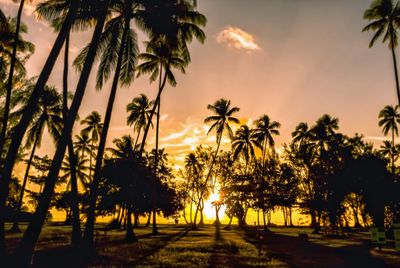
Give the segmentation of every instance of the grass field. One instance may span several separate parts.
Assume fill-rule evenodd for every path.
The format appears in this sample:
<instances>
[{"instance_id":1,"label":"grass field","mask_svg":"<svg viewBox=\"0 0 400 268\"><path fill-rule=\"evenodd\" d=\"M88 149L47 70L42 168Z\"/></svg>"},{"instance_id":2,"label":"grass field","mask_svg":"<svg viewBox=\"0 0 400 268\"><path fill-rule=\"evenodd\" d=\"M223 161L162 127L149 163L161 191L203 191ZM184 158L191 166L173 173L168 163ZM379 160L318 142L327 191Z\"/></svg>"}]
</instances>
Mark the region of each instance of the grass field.
<instances>
[{"instance_id":1,"label":"grass field","mask_svg":"<svg viewBox=\"0 0 400 268\"><path fill-rule=\"evenodd\" d=\"M386 248L380 250L373 248L368 244L369 236L367 232L351 232L343 238L331 238L324 236L311 234L311 229L305 228L294 228L272 227L270 233L265 233L255 227L241 228L235 228L228 230L209 225L194 231L183 225L163 225L159 226L160 235L151 235L151 228L140 227L134 230L140 242L134 243L124 243L124 231L115 230L105 233L100 230L102 226L98 225L99 230L96 236L96 244L98 251L98 256L91 260L79 258L69 247L70 226L47 225L43 231L34 256L34 267L202 267L400 267L400 254L392 249ZM8 233L7 238L8 247L12 250L17 244L22 234L14 234ZM299 232L308 234L308 240L298 238Z\"/></svg>"}]
</instances>

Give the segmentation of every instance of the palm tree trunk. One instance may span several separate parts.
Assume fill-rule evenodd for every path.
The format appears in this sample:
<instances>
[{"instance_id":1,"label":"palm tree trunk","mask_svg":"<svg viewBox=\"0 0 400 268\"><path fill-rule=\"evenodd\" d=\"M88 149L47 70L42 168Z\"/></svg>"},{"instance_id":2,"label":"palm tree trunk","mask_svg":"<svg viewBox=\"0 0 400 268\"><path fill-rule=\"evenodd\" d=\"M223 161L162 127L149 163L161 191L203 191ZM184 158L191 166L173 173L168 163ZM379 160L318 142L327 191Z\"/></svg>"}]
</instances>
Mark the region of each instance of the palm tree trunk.
<instances>
[{"instance_id":1,"label":"palm tree trunk","mask_svg":"<svg viewBox=\"0 0 400 268\"><path fill-rule=\"evenodd\" d=\"M152 188L152 193L153 213L153 220L152 231L153 235L158 234L156 222L156 211L157 207L156 196L156 181L158 178L158 173L157 171L158 165L159 135L159 126L160 112L161 96L160 96L157 107L156 124L156 143L155 150L154 169L154 173L155 179L153 183ZM159 91L162 84L162 66L160 63L159 84Z\"/></svg>"},{"instance_id":2,"label":"palm tree trunk","mask_svg":"<svg viewBox=\"0 0 400 268\"><path fill-rule=\"evenodd\" d=\"M5 251L4 234L4 222L3 215L5 215L5 202L8 195L9 185L11 179L11 175L17 158L18 151L27 128L31 120L38 101L40 96L43 91L58 56L64 43L67 33L68 33L75 18L77 9L79 5L79 1L73 1L70 7L67 15L51 51L41 72L27 104L25 108L22 116L12 135L11 142L4 164L3 170L0 174L0 255Z\"/></svg>"},{"instance_id":3,"label":"palm tree trunk","mask_svg":"<svg viewBox=\"0 0 400 268\"><path fill-rule=\"evenodd\" d=\"M93 180L92 179L92 151L91 151L89 155L89 180L90 184L91 184ZM94 143L92 138L91 145L91 150L93 150L94 146Z\"/></svg>"},{"instance_id":4,"label":"palm tree trunk","mask_svg":"<svg viewBox=\"0 0 400 268\"><path fill-rule=\"evenodd\" d=\"M13 85L13 79L17 53L17 49L20 29L22 13L25 0L21 0L17 16L16 26L16 30L14 34L12 54L10 65L10 69L9 71L7 85L6 98L3 117L3 121L1 130L0 135L0 163L2 162L3 152L5 141L6 135L9 116L10 110L11 100L11 96Z\"/></svg>"},{"instance_id":5,"label":"palm tree trunk","mask_svg":"<svg viewBox=\"0 0 400 268\"><path fill-rule=\"evenodd\" d=\"M103 162L103 156L105 148L107 136L108 131L111 119L114 102L116 95L122 63L123 52L125 47L125 41L129 28L130 19L126 19L122 37L121 45L119 51L118 58L111 89L106 112L103 129L101 133L99 145L96 160L93 180L90 189L89 202L89 206L87 216L87 220L85 228L84 239L85 247L86 245L91 252L94 248L94 240L93 242L94 234L95 212L97 198L97 194L98 186L101 175L101 170Z\"/></svg>"},{"instance_id":6,"label":"palm tree trunk","mask_svg":"<svg viewBox=\"0 0 400 268\"><path fill-rule=\"evenodd\" d=\"M71 193L72 195L71 205L72 215L72 225L71 244L73 247L77 247L81 240L80 218L78 196L77 176L76 167L77 160L74 152L72 138L70 137L68 144L68 153L70 160L71 165L70 166ZM66 37L64 49L64 59L63 82L63 116L64 124L66 124L68 112L68 80L69 58L69 53L70 33L68 33Z\"/></svg>"},{"instance_id":7,"label":"palm tree trunk","mask_svg":"<svg viewBox=\"0 0 400 268\"><path fill-rule=\"evenodd\" d=\"M398 74L396 57L395 50L394 38L395 38L394 34L393 30L394 32L393 26L390 28L392 28L390 32L391 36L391 49L393 62L394 68L395 77L396 85L396 89L398 101L398 105L400 105L400 92L399 79Z\"/></svg>"},{"instance_id":8,"label":"palm tree trunk","mask_svg":"<svg viewBox=\"0 0 400 268\"><path fill-rule=\"evenodd\" d=\"M141 126L138 131L137 137L134 144L134 147L133 147L136 152L136 147L140 136L141 128Z\"/></svg>"},{"instance_id":9,"label":"palm tree trunk","mask_svg":"<svg viewBox=\"0 0 400 268\"><path fill-rule=\"evenodd\" d=\"M131 217L132 211L129 205L127 212L127 228L125 237L125 241L128 242L136 242L138 241L134 233L132 223Z\"/></svg>"},{"instance_id":10,"label":"palm tree trunk","mask_svg":"<svg viewBox=\"0 0 400 268\"><path fill-rule=\"evenodd\" d=\"M76 248L81 242L82 235L80 227L80 214L79 210L78 191L77 178L76 165L77 161L76 156L73 149L73 145L71 136L68 143L68 152L70 160L71 166L70 174L72 201L71 199L72 220L72 224L71 245Z\"/></svg>"},{"instance_id":11,"label":"palm tree trunk","mask_svg":"<svg viewBox=\"0 0 400 268\"><path fill-rule=\"evenodd\" d=\"M394 135L394 131L393 127L391 131L392 133L392 141L391 156L392 168L391 166L392 172L393 177L395 174L395 168L394 159L395 141Z\"/></svg>"},{"instance_id":12,"label":"palm tree trunk","mask_svg":"<svg viewBox=\"0 0 400 268\"><path fill-rule=\"evenodd\" d=\"M25 190L31 164L35 153L36 147L40 137L40 134L38 133L35 138L30 157L28 161L26 170L24 176L23 182L20 194L16 211L19 215L22 206L23 198ZM18 220L16 217L14 220L13 226L11 230L15 232L20 232L20 230L18 224Z\"/></svg>"},{"instance_id":13,"label":"palm tree trunk","mask_svg":"<svg viewBox=\"0 0 400 268\"><path fill-rule=\"evenodd\" d=\"M147 123L145 129L142 139L141 147L140 148L139 155L141 155L143 154L146 141L149 129L151 125L152 119L155 113L155 111L160 100L161 96L162 93L165 87L167 77L166 74L165 74L162 82L158 92L154 105L152 109ZM166 70L168 67L167 65L167 67Z\"/></svg>"},{"instance_id":14,"label":"palm tree trunk","mask_svg":"<svg viewBox=\"0 0 400 268\"><path fill-rule=\"evenodd\" d=\"M99 15L94 31L88 53L77 85L77 89L73 100L66 124L63 129L62 134L57 147L49 173L47 177L45 187L37 208L31 221L19 245L14 254L14 260L17 266L25 266L29 265L31 258L48 210L58 176L60 168L65 152L67 144L70 138L73 125L78 111L83 98L90 73L95 58L96 52L106 17L110 0L105 0L100 8L102 11ZM73 1L71 6L75 6L74 3L80 3L77 1ZM69 30L69 27L63 31Z\"/></svg>"}]
</instances>

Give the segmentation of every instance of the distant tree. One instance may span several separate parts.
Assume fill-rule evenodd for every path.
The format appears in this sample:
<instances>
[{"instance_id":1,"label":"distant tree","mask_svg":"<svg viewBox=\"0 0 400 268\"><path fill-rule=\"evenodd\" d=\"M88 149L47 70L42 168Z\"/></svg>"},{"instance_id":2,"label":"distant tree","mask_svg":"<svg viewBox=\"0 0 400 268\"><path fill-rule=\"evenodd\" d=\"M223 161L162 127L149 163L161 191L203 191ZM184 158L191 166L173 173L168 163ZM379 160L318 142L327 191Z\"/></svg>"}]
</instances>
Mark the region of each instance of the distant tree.
<instances>
[{"instance_id":1,"label":"distant tree","mask_svg":"<svg viewBox=\"0 0 400 268\"><path fill-rule=\"evenodd\" d=\"M380 111L379 116L379 126L382 127L382 131L384 135L388 135L389 131L391 132L392 141L390 157L391 157L391 166L392 174L395 174L395 143L394 138L395 140L395 135L398 136L398 125L400 122L400 114L398 106L393 107L388 105L389 106L386 106Z\"/></svg>"},{"instance_id":2,"label":"distant tree","mask_svg":"<svg viewBox=\"0 0 400 268\"><path fill-rule=\"evenodd\" d=\"M234 159L237 159L239 155L242 155L245 161L245 167L244 174L247 174L247 170L249 162L255 158L255 148L262 148L262 146L259 142L259 138L255 134L254 129L250 129L247 125L241 125L239 129L236 132L232 139L232 143L233 155Z\"/></svg>"}]
</instances>

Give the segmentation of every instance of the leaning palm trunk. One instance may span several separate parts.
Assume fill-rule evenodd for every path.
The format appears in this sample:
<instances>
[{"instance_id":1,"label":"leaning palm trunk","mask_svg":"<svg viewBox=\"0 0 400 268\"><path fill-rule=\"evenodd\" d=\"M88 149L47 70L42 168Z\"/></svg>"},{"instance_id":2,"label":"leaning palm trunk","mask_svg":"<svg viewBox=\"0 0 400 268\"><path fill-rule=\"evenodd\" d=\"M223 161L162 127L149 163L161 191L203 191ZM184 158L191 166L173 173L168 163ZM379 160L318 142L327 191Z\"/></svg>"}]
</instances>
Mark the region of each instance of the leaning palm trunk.
<instances>
[{"instance_id":1,"label":"leaning palm trunk","mask_svg":"<svg viewBox=\"0 0 400 268\"><path fill-rule=\"evenodd\" d=\"M70 160L71 165L70 166L71 191L72 197L71 203L72 217L72 226L71 243L73 247L77 247L81 240L80 218L78 196L77 176L76 167L77 160L74 152L72 138L70 137L68 144L68 153ZM67 117L68 113L68 79L69 57L69 49L70 33L68 33L66 38L64 50L64 60L63 83L63 116L64 124L66 124Z\"/></svg>"},{"instance_id":2,"label":"leaning palm trunk","mask_svg":"<svg viewBox=\"0 0 400 268\"><path fill-rule=\"evenodd\" d=\"M36 147L40 136L39 132L38 135L36 135L34 143L32 149L31 154L28 161L26 170L24 176L23 182L19 198L16 210L16 211L19 215L22 206L23 198L29 173L30 168L33 158L35 154ZM18 223L18 217L15 217L13 224L13 226L11 230L15 232L20 232L19 226Z\"/></svg>"},{"instance_id":3,"label":"leaning palm trunk","mask_svg":"<svg viewBox=\"0 0 400 268\"><path fill-rule=\"evenodd\" d=\"M19 34L21 22L22 13L25 0L21 0L17 16L16 29L14 36L12 54L10 65L10 69L9 71L7 85L6 98L4 110L2 128L0 134L0 164L2 161L3 152L5 141L6 135L9 116L10 110L11 100L11 96L13 85L13 79L16 60L17 54L17 50Z\"/></svg>"},{"instance_id":4,"label":"leaning palm trunk","mask_svg":"<svg viewBox=\"0 0 400 268\"><path fill-rule=\"evenodd\" d=\"M92 38L90 47L77 85L77 89L65 124L55 153L49 173L47 177L45 186L37 208L34 214L33 218L24 234L20 244L14 254L16 266L28 266L30 262L34 249L41 231L53 194L58 175L65 152L67 144L70 139L70 136L75 119L83 98L90 73L95 57L102 30L104 25L110 0L105 0L102 5L101 10Z\"/></svg>"},{"instance_id":5,"label":"leaning palm trunk","mask_svg":"<svg viewBox=\"0 0 400 268\"><path fill-rule=\"evenodd\" d=\"M164 74L164 77L162 82L160 86L159 85L159 90L155 101L149 117L148 121L146 125L142 139L141 147L140 148L139 155L141 155L143 154L146 141L149 129L151 125L152 119L155 113L155 111L160 101L161 95L165 87L167 76L168 75ZM169 67L169 63L165 69L167 70Z\"/></svg>"},{"instance_id":6,"label":"leaning palm trunk","mask_svg":"<svg viewBox=\"0 0 400 268\"><path fill-rule=\"evenodd\" d=\"M392 57L394 68L395 77L396 85L396 89L398 101L399 106L400 104L400 90L398 72L397 67L397 63L395 51L395 47L394 40L395 36L394 35L394 30L392 25L392 28L390 32L391 38L391 47Z\"/></svg>"},{"instance_id":7,"label":"leaning palm trunk","mask_svg":"<svg viewBox=\"0 0 400 268\"><path fill-rule=\"evenodd\" d=\"M97 197L97 193L100 177L101 179L101 170L103 162L103 156L106 144L107 134L109 127L111 119L114 102L116 95L122 63L123 53L125 46L124 40L125 40L128 33L130 20L126 19L122 37L121 45L119 49L118 58L111 89L106 112L103 129L102 130L97 154L93 179L90 189L89 202L89 206L87 216L87 220L85 228L84 236L84 240L85 246L91 252L94 248L94 234L95 212ZM128 212L128 218L130 215Z\"/></svg>"},{"instance_id":8,"label":"leaning palm trunk","mask_svg":"<svg viewBox=\"0 0 400 268\"><path fill-rule=\"evenodd\" d=\"M42 93L53 68L64 42L67 34L68 33L75 18L79 3L78 1L73 1L70 7L67 15L50 53L34 88L20 120L13 133L10 146L5 160L3 169L0 174L0 255L4 252L5 248L4 233L4 221L3 217L5 214L5 204L8 193L11 176L17 157L18 151L20 147L23 137L35 111L39 98Z\"/></svg>"},{"instance_id":9,"label":"leaning palm trunk","mask_svg":"<svg viewBox=\"0 0 400 268\"><path fill-rule=\"evenodd\" d=\"M152 186L152 192L153 218L152 233L154 234L158 234L157 227L156 219L157 213L157 206L156 185L156 181L158 177L157 166L158 168L158 157L159 137L159 129L160 109L161 99L159 99L158 106L158 108L156 118L156 143L155 152L154 171L155 179ZM161 70L163 69L160 69L160 86L161 84Z\"/></svg>"}]
</instances>

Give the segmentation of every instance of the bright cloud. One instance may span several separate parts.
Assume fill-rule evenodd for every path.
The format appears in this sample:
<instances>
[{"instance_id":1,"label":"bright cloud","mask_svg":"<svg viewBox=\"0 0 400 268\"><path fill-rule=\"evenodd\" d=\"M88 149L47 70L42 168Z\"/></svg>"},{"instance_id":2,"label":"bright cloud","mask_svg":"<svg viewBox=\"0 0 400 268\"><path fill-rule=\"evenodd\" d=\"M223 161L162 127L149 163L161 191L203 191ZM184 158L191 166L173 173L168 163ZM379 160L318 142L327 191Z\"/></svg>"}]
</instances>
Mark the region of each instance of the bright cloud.
<instances>
[{"instance_id":1,"label":"bright cloud","mask_svg":"<svg viewBox=\"0 0 400 268\"><path fill-rule=\"evenodd\" d=\"M228 45L226 46L234 48L236 49L249 51L254 51L261 50L260 46L256 43L254 36L247 32L239 28L235 27L228 26L220 32L217 35L216 39L218 43Z\"/></svg>"}]
</instances>

